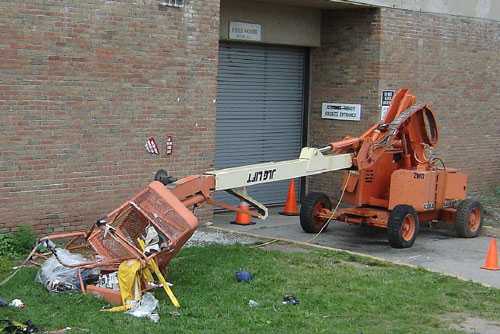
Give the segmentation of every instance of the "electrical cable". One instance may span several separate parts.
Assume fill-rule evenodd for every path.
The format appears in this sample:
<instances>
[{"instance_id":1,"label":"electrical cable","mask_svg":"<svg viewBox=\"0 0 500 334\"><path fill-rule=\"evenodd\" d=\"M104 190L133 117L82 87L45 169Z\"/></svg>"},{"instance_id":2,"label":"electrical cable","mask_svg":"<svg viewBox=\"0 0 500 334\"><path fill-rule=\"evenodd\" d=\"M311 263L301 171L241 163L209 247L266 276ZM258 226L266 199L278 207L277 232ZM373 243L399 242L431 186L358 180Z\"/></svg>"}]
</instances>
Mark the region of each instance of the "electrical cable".
<instances>
[{"instance_id":1,"label":"electrical cable","mask_svg":"<svg viewBox=\"0 0 500 334\"><path fill-rule=\"evenodd\" d=\"M351 171L349 171L348 174L347 178L340 197L338 202L331 214L330 216L322 227L319 232L315 234L312 238L304 242L309 243L315 240L327 227L335 215L335 214L343 199L347 186L349 180L351 175Z\"/></svg>"},{"instance_id":2,"label":"electrical cable","mask_svg":"<svg viewBox=\"0 0 500 334\"><path fill-rule=\"evenodd\" d=\"M437 161L439 161L441 164L444 170L446 170L446 167L444 162L441 158L437 157L434 157L431 162L431 163L434 167L434 162Z\"/></svg>"},{"instance_id":3,"label":"electrical cable","mask_svg":"<svg viewBox=\"0 0 500 334\"><path fill-rule=\"evenodd\" d=\"M275 239L271 239L273 240L270 240L266 242L260 243L249 248L258 248L266 246L279 241L280 240Z\"/></svg>"},{"instance_id":4,"label":"electrical cable","mask_svg":"<svg viewBox=\"0 0 500 334\"><path fill-rule=\"evenodd\" d=\"M0 281L0 286L3 286L4 285L9 281L17 274L19 270L23 268L24 267L20 267L15 270L1 282Z\"/></svg>"}]
</instances>

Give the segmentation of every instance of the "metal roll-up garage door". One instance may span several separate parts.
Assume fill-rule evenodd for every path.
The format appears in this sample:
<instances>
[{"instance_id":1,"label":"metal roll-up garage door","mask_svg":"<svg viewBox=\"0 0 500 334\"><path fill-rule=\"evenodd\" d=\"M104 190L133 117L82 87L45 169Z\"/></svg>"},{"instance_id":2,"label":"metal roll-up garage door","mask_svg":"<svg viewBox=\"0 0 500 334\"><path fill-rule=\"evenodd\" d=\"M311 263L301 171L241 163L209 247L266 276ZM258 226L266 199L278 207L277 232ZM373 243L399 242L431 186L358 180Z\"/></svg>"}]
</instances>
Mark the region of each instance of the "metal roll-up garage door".
<instances>
[{"instance_id":1,"label":"metal roll-up garage door","mask_svg":"<svg viewBox=\"0 0 500 334\"><path fill-rule=\"evenodd\" d=\"M277 161L298 158L302 144L304 101L304 81L305 49L300 48L221 43L219 53L218 92L216 118L216 151L215 164L217 169L271 161ZM285 199L288 185L288 181L248 187L249 194L261 202L267 204L282 203ZM218 195L218 200L229 200L229 195ZM296 185L299 190L298 179Z\"/></svg>"}]
</instances>

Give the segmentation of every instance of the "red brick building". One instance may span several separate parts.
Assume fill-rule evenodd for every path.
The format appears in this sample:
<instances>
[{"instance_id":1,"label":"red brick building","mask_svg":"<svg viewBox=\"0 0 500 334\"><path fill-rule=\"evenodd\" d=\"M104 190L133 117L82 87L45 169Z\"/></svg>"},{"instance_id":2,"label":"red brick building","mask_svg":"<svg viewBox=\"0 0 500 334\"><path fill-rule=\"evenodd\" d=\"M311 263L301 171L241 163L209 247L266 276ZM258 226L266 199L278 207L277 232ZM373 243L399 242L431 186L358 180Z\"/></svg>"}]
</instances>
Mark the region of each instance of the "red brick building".
<instances>
[{"instance_id":1,"label":"red brick building","mask_svg":"<svg viewBox=\"0 0 500 334\"><path fill-rule=\"evenodd\" d=\"M21 223L27 223L44 232L89 224L124 200L147 183L158 168L166 168L177 178L215 168L296 157L302 145L320 146L349 134L356 135L381 117L381 92L407 86L416 94L418 101L432 103L442 132L438 152L448 165L465 170L470 176L471 190L482 191L499 184L500 168L500 119L498 78L500 74L500 5L493 1L469 1L465 4L446 1L361 1L285 0L254 1L218 0L65 1L45 0L23 1L6 0L0 3L0 231L9 231ZM361 108L360 121L322 119L322 104L328 102L359 104ZM321 175L302 183L302 189L334 192L336 175ZM284 195L285 183L254 189L254 195L266 203L277 203ZM154 137L160 151L159 156L148 153L144 146L148 137ZM173 154L165 154L168 135L173 139ZM212 212L206 208L201 214L208 218Z\"/></svg>"}]
</instances>

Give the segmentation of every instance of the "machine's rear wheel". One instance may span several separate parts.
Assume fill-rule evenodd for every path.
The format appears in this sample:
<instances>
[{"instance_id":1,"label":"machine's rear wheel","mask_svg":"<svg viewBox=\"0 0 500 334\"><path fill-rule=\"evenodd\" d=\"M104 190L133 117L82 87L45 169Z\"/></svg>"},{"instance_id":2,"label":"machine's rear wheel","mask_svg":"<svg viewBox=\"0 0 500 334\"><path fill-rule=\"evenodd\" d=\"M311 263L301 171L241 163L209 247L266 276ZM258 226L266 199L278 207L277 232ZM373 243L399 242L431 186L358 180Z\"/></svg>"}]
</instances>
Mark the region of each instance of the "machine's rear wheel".
<instances>
[{"instance_id":1,"label":"machine's rear wheel","mask_svg":"<svg viewBox=\"0 0 500 334\"><path fill-rule=\"evenodd\" d=\"M389 244L394 248L408 248L412 246L415 240L419 230L419 223L418 216L414 208L408 205L397 205L392 211L390 215L387 228Z\"/></svg>"},{"instance_id":2,"label":"machine's rear wheel","mask_svg":"<svg viewBox=\"0 0 500 334\"><path fill-rule=\"evenodd\" d=\"M312 192L307 195L302 203L300 211L300 222L301 226L305 232L310 233L316 233L320 232L326 222L326 220L322 218L318 217L318 213L325 208L331 210L332 206L331 202L329 198L326 194L318 192ZM325 228L323 231L327 230Z\"/></svg>"},{"instance_id":3,"label":"machine's rear wheel","mask_svg":"<svg viewBox=\"0 0 500 334\"><path fill-rule=\"evenodd\" d=\"M482 224L482 210L481 206L479 202L474 200L467 199L460 202L457 207L456 216L455 228L458 236L468 238L476 237L479 235Z\"/></svg>"}]
</instances>

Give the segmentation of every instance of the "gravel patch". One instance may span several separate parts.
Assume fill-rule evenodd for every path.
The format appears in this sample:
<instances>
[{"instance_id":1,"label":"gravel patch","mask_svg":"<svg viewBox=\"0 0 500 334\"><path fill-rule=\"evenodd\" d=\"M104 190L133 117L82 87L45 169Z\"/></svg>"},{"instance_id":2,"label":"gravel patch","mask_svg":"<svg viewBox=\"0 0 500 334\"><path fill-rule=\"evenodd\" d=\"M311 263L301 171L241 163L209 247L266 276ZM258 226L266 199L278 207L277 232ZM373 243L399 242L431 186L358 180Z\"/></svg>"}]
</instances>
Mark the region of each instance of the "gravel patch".
<instances>
[{"instance_id":1,"label":"gravel patch","mask_svg":"<svg viewBox=\"0 0 500 334\"><path fill-rule=\"evenodd\" d=\"M230 233L225 233L218 231L211 231L202 229L198 229L187 242L184 247L203 246L213 244L226 245L243 244L243 245L254 244L260 240L248 237Z\"/></svg>"}]
</instances>

